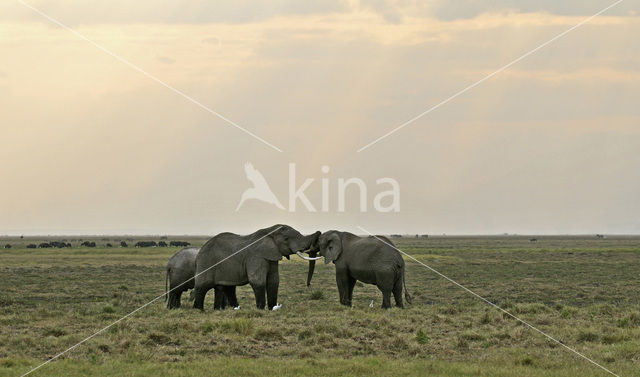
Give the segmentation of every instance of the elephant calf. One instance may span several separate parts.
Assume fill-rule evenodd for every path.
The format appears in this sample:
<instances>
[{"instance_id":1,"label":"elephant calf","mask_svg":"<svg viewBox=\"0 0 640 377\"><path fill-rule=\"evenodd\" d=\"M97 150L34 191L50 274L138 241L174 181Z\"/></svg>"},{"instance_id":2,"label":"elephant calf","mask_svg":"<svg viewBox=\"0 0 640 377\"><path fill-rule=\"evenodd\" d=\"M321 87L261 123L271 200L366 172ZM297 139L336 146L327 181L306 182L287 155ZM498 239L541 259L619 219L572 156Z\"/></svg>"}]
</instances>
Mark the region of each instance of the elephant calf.
<instances>
[{"instance_id":1,"label":"elephant calf","mask_svg":"<svg viewBox=\"0 0 640 377\"><path fill-rule=\"evenodd\" d=\"M200 249L193 247L188 247L180 250L173 255L168 262L166 269L165 290L168 294L167 306L169 309L181 307L181 296L183 292L194 288L194 276L196 272L196 257ZM193 290L190 297L190 301L193 300ZM164 298L167 299L166 293Z\"/></svg>"},{"instance_id":2,"label":"elephant calf","mask_svg":"<svg viewBox=\"0 0 640 377\"><path fill-rule=\"evenodd\" d=\"M402 292L404 286L406 302L411 303L411 298L406 288L405 277L405 263L399 252L393 247L393 243L385 237L379 236L360 237L350 233L332 230L321 234L310 253L313 257L318 251L325 259L325 264L332 262L336 265L336 278L341 304L351 307L353 289L357 280L364 283L376 285L383 295L382 308L391 308L390 296L393 292L396 306L403 307ZM309 284L313 273L312 262L310 262L308 281Z\"/></svg>"}]
</instances>

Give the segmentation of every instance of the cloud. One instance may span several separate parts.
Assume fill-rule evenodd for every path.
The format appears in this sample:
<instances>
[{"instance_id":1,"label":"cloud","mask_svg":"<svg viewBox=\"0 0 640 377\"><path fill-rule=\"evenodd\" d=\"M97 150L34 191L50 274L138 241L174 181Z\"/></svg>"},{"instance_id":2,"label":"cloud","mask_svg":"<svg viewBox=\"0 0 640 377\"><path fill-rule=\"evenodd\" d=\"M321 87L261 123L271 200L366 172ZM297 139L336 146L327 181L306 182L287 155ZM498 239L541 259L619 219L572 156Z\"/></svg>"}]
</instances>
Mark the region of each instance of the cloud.
<instances>
[{"instance_id":1,"label":"cloud","mask_svg":"<svg viewBox=\"0 0 640 377\"><path fill-rule=\"evenodd\" d=\"M42 0L31 0L26 2L36 8L69 25L114 24L194 24L217 23L239 23L254 22L278 16L291 15L304 15L343 11L345 7L343 2L335 0L316 2L304 2L292 0L276 0L268 2L257 2L246 0L228 0L224 1L192 0L187 3L173 2L164 2L160 4L152 0L142 0L134 2L123 0L97 0L89 2L78 0L63 0L53 3ZM0 21L38 21L42 17L18 3L4 2L0 7Z\"/></svg>"},{"instance_id":2,"label":"cloud","mask_svg":"<svg viewBox=\"0 0 640 377\"><path fill-rule=\"evenodd\" d=\"M533 0L460 0L456 1L438 0L433 2L431 10L434 16L440 19L447 20L472 19L484 13L506 12L529 13L546 13L554 15L571 16L590 16L609 5L613 4L613 1L592 0L580 1ZM629 15L629 5L623 3L609 10L605 15L618 16L622 16Z\"/></svg>"},{"instance_id":3,"label":"cloud","mask_svg":"<svg viewBox=\"0 0 640 377\"><path fill-rule=\"evenodd\" d=\"M220 38L216 37L208 37L203 39L202 38L202 42L206 44L212 44L216 45L220 47L222 44L222 42Z\"/></svg>"},{"instance_id":4,"label":"cloud","mask_svg":"<svg viewBox=\"0 0 640 377\"><path fill-rule=\"evenodd\" d=\"M573 71L543 70L528 69L530 70L515 69L511 69L504 72L497 80L518 80L544 82L554 85L603 85L621 84L636 85L640 83L640 71L615 69L605 67L601 68L593 68L581 69ZM473 71L468 73L470 77L481 77L492 73L488 71Z\"/></svg>"},{"instance_id":5,"label":"cloud","mask_svg":"<svg viewBox=\"0 0 640 377\"><path fill-rule=\"evenodd\" d=\"M171 64L175 63L175 60L169 57L163 56L159 56L155 58L157 59L157 60L165 64Z\"/></svg>"},{"instance_id":6,"label":"cloud","mask_svg":"<svg viewBox=\"0 0 640 377\"><path fill-rule=\"evenodd\" d=\"M223 23L193 18L205 5L159 7L157 14L143 16L135 8L115 26L120 2L101 19L90 9L83 24L80 10L45 3L58 16L71 18L78 31L285 150L280 155L72 34L29 16L0 23L1 70L7 73L0 96L0 114L4 145L0 152L0 175L12 181L0 199L0 229L26 229L150 229L159 232L210 233L219 230L247 231L271 222L290 222L310 231L319 228L351 229L364 218L388 232L511 232L586 229L625 231L639 225L632 206L640 180L629 172L637 166L638 74L640 22L637 17L603 16L539 51L361 154L354 150L582 20L582 15L490 9L470 18L435 18L429 10L438 3L352 2L336 5L337 11L281 3L290 10L279 9L236 16L229 10ZM246 183L242 166L249 160L265 175L278 198L286 203L288 162L297 162L299 183L306 177L317 179L310 199L319 204L320 165L330 165L333 185L340 178L359 177L370 183L383 176L395 177L402 186L402 212L392 217L352 212L341 214L281 213L253 204L234 212ZM408 11L424 6L424 13Z\"/></svg>"}]
</instances>

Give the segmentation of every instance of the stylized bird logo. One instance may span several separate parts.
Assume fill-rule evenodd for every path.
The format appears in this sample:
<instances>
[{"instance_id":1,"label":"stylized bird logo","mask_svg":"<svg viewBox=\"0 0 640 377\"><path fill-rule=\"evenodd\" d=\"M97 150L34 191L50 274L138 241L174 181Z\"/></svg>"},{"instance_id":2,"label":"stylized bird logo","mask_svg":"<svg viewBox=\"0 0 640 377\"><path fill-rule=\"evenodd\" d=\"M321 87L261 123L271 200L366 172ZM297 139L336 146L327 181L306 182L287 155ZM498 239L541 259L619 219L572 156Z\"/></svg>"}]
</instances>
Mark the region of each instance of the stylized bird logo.
<instances>
[{"instance_id":1,"label":"stylized bird logo","mask_svg":"<svg viewBox=\"0 0 640 377\"><path fill-rule=\"evenodd\" d=\"M253 187L249 188L243 192L241 200L236 209L237 212L247 199L257 199L274 205L283 210L285 209L270 188L263 175L256 169L253 166L249 161L244 166L246 175L249 181L253 182Z\"/></svg>"}]
</instances>

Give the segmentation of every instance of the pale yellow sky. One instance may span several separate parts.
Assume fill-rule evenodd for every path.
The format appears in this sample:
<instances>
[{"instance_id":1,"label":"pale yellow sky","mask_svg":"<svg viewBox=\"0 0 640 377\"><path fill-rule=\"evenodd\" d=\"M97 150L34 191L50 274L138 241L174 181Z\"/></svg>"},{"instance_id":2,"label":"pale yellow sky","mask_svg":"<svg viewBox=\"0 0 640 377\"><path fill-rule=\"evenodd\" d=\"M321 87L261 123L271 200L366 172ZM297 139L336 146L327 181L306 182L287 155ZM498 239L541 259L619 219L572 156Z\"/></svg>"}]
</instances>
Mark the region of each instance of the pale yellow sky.
<instances>
[{"instance_id":1,"label":"pale yellow sky","mask_svg":"<svg viewBox=\"0 0 640 377\"><path fill-rule=\"evenodd\" d=\"M336 228L355 231L357 225L381 233L640 233L640 153L640 20L637 2L628 0L363 152L355 152L362 146L612 3L608 1L463 1L330 1L312 4L284 0L267 3L192 1L187 5L150 2L62 0L57 2L27 1L31 5L284 150L280 154L14 0L0 4L0 234L69 233L169 233L210 234L224 230L244 232L282 221L306 231ZM330 211L313 213L301 209L292 214L256 200L247 202L235 213L242 192L250 186L243 167L248 160L263 174L281 203L288 203L288 163L296 163L298 187L306 177L316 179L305 193L318 209L322 198L320 178L329 179ZM370 210L375 194L385 189L375 184L377 178L392 177L401 185L401 210L396 213L359 212L356 191L347 194L347 212L337 211L337 181L353 176L367 183ZM323 165L331 166L330 174L320 173Z\"/></svg>"}]
</instances>

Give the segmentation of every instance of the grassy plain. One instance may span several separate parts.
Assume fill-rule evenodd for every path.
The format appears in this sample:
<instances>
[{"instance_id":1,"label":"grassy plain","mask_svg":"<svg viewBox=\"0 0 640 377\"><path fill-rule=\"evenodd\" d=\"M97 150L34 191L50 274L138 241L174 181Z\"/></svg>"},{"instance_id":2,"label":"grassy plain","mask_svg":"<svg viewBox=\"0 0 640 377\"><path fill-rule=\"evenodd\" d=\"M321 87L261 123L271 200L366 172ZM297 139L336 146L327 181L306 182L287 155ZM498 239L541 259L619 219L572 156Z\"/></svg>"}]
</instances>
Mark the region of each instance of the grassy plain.
<instances>
[{"instance_id":1,"label":"grassy plain","mask_svg":"<svg viewBox=\"0 0 640 377\"><path fill-rule=\"evenodd\" d=\"M241 310L212 311L212 296L207 297L205 313L191 309L184 294L183 309L167 311L162 298L36 372L32 375L99 376L138 376L151 375L196 376L206 374L230 376L317 376L366 375L389 376L431 375L438 376L605 376L606 372L495 309L413 261L407 260L407 284L414 302L405 309L380 310L381 295L373 285L356 285L353 309L339 306L333 266L319 263L310 289L305 286L306 264L295 256L280 263L280 310L273 312L255 310L252 290L247 286L238 288ZM397 247L622 376L640 376L640 237L538 237L538 242L530 242L528 236L394 238ZM28 249L23 247L34 240L0 239L0 246L11 242L13 249L0 249L0 376L18 376L163 293L165 261L180 248L103 248L105 241L98 239L98 248ZM190 238L193 245L203 244L205 238Z\"/></svg>"}]
</instances>

